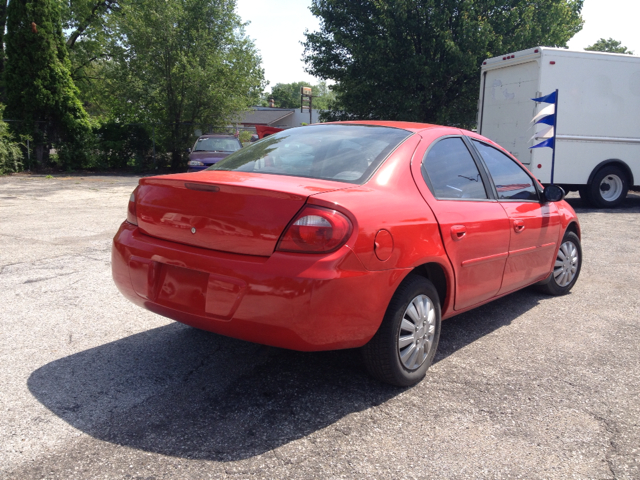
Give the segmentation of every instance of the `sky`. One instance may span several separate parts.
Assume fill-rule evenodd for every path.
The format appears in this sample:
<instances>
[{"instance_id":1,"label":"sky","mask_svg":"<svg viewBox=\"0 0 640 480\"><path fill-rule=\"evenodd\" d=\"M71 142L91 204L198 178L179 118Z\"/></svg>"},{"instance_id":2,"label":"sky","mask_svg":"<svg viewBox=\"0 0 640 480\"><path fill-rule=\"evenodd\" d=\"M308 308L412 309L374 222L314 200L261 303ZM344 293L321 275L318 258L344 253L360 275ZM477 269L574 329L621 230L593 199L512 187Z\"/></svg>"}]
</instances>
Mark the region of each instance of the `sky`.
<instances>
[{"instance_id":1,"label":"sky","mask_svg":"<svg viewBox=\"0 0 640 480\"><path fill-rule=\"evenodd\" d=\"M314 31L319 30L319 20L308 11L312 0L237 0L237 12L244 22L251 22L245 29L248 36L254 40L255 44L261 55L266 78L269 82L268 90L277 83L290 83L300 81L307 81L315 85L318 80L305 72L302 58L304 47L299 43L305 40L304 30Z\"/></svg>"},{"instance_id":2,"label":"sky","mask_svg":"<svg viewBox=\"0 0 640 480\"><path fill-rule=\"evenodd\" d=\"M640 55L640 27L638 21L640 17L640 0L585 0L582 12L582 16L585 22L582 30L575 35L568 43L569 48L579 50L591 45L601 38L612 38L619 41L637 55Z\"/></svg>"},{"instance_id":3,"label":"sky","mask_svg":"<svg viewBox=\"0 0 640 480\"><path fill-rule=\"evenodd\" d=\"M305 40L304 30L315 31L319 29L319 20L308 11L312 0L237 0L237 11L243 21L251 23L246 27L246 34L253 39L261 55L266 78L270 84L268 89L278 83L288 83L302 81L317 83L317 79L305 72L302 57L304 47L299 43ZM640 56L640 27L638 21L640 17L640 0L585 0L582 13L585 23L582 31L575 35L568 43L570 49L580 50L594 43L600 38L614 38Z\"/></svg>"}]
</instances>

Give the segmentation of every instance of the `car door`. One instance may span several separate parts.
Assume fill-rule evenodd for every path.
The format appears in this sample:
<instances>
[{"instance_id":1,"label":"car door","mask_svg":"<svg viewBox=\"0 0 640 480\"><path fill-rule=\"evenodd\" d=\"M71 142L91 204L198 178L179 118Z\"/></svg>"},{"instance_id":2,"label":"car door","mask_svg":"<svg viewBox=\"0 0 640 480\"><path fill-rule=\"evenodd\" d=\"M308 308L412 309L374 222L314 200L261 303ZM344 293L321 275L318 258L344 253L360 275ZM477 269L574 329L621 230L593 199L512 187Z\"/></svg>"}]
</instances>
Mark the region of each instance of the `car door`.
<instances>
[{"instance_id":1,"label":"car door","mask_svg":"<svg viewBox=\"0 0 640 480\"><path fill-rule=\"evenodd\" d=\"M486 173L469 151L473 148L462 136L447 136L433 141L423 156L421 167L421 179L428 188L428 202L438 221L445 249L453 267L455 278L455 292L454 309L459 310L475 305L496 295L501 287L503 271L508 254L510 234L510 224L505 211L494 197Z\"/></svg>"},{"instance_id":2,"label":"car door","mask_svg":"<svg viewBox=\"0 0 640 480\"><path fill-rule=\"evenodd\" d=\"M477 139L473 139L472 144L476 149L490 174L498 201L507 214L511 225L509 253L499 294L510 292L540 279L551 271L561 227L561 221L556 204L541 202L541 193L536 186L536 182L524 168L510 157L496 148Z\"/></svg>"}]
</instances>

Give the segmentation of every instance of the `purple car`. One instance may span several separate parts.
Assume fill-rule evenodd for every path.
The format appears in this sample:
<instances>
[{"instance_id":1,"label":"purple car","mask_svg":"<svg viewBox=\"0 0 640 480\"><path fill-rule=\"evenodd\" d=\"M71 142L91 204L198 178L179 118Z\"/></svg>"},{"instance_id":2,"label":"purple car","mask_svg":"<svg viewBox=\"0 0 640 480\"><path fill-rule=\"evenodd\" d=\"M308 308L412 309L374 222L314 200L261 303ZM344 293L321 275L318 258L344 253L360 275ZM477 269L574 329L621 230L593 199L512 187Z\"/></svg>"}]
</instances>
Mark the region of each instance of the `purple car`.
<instances>
[{"instance_id":1,"label":"purple car","mask_svg":"<svg viewBox=\"0 0 640 480\"><path fill-rule=\"evenodd\" d=\"M188 164L188 172L193 172L203 170L218 162L232 153L242 148L242 144L237 138L232 135L210 134L199 136L193 148L190 152Z\"/></svg>"}]
</instances>

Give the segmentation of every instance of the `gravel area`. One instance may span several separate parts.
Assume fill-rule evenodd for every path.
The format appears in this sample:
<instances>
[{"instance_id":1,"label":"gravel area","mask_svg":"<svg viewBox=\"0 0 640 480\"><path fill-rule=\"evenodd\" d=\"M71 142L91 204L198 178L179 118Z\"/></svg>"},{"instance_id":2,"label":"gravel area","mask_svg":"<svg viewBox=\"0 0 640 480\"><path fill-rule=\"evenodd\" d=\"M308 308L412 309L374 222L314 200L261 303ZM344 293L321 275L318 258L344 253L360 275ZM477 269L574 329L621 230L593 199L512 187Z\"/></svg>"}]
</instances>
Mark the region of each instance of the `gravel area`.
<instances>
[{"instance_id":1,"label":"gravel area","mask_svg":"<svg viewBox=\"0 0 640 480\"><path fill-rule=\"evenodd\" d=\"M45 176L15 175L0 179L0 479L49 479L406 478L640 479L640 220L640 195L632 193L621 208L609 211L584 209L575 194L568 200L579 213L583 231L584 262L581 277L569 296L552 298L527 289L443 322L440 350L424 381L412 388L400 389L379 384L367 376L357 351L302 353L269 348L191 329L133 306L120 295L110 277L110 241L125 216L128 197L139 179L132 176Z\"/></svg>"}]
</instances>

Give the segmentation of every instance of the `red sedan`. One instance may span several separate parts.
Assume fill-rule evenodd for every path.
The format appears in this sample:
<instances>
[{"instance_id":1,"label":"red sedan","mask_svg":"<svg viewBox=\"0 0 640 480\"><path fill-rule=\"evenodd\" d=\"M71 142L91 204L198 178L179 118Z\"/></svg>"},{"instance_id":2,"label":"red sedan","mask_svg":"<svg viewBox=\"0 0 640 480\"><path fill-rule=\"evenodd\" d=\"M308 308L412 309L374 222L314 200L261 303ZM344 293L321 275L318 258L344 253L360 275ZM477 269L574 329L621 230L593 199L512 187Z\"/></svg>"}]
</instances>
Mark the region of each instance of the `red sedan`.
<instances>
[{"instance_id":1,"label":"red sedan","mask_svg":"<svg viewBox=\"0 0 640 480\"><path fill-rule=\"evenodd\" d=\"M581 265L580 227L574 211L563 199L564 192L557 186L544 187L514 158L493 142L472 132L450 127L400 122L345 122L302 127L279 132L236 152L203 172L143 178L130 199L127 218L114 238L112 253L113 277L122 294L139 306L191 326L256 343L307 351L361 347L369 372L383 381L404 386L420 381L434 358L439 339L440 321L535 283L548 294L565 295L577 281Z\"/></svg>"}]
</instances>

